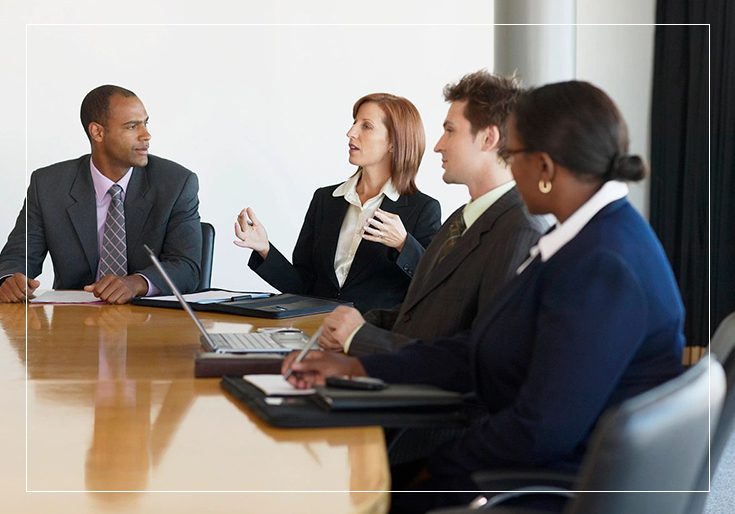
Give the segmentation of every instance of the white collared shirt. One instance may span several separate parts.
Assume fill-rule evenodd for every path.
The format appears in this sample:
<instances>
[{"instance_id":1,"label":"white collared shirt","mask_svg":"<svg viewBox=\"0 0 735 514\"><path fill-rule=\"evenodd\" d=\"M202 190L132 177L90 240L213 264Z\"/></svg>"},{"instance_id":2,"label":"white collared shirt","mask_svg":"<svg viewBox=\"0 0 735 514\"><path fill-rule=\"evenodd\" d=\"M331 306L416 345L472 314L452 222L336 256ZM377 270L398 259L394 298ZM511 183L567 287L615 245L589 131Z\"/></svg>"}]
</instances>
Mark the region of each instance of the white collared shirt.
<instances>
[{"instance_id":1,"label":"white collared shirt","mask_svg":"<svg viewBox=\"0 0 735 514\"><path fill-rule=\"evenodd\" d=\"M529 258L517 269L517 274L522 273L535 257L540 254L542 262L546 262L578 234L598 212L611 203L627 196L629 189L626 183L618 181L608 181L586 202L580 207L566 220L562 223L557 223L555 230L541 237L537 245L531 248Z\"/></svg>"},{"instance_id":2,"label":"white collared shirt","mask_svg":"<svg viewBox=\"0 0 735 514\"><path fill-rule=\"evenodd\" d=\"M497 201L506 193L516 185L515 180L510 181L496 187L487 192L466 204L463 210L462 215L465 222L466 228L463 234L472 226L474 222L478 219Z\"/></svg>"},{"instance_id":3,"label":"white collared shirt","mask_svg":"<svg viewBox=\"0 0 735 514\"><path fill-rule=\"evenodd\" d=\"M395 202L400 196L390 179L384 184L380 192L374 197L369 199L363 204L360 200L356 187L362 172L360 171L336 188L332 194L333 198L342 196L350 204L345 215L340 231L335 254L334 263L335 273L340 287L342 287L348 275L357 250L362 240L363 228L368 219L372 218L385 196Z\"/></svg>"}]
</instances>

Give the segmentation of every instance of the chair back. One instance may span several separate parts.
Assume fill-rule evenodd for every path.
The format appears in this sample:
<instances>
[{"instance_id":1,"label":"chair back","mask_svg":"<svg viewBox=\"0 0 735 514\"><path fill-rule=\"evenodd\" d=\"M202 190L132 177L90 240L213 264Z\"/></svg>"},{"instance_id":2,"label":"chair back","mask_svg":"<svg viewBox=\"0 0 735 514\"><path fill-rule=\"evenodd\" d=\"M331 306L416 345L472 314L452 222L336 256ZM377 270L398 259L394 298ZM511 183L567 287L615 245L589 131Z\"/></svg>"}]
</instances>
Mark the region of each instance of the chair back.
<instances>
[{"instance_id":1,"label":"chair back","mask_svg":"<svg viewBox=\"0 0 735 514\"><path fill-rule=\"evenodd\" d=\"M566 514L649 514L655 512L670 514L683 514L687 509L692 493L685 493L695 489L701 467L706 462L708 454L708 433L710 422L716 427L726 388L724 371L715 357L704 359L678 377L624 402L603 415L593 435L575 487L578 491L591 491L579 494L567 505ZM627 495L611 491L628 491Z\"/></svg>"},{"instance_id":2,"label":"chair back","mask_svg":"<svg viewBox=\"0 0 735 514\"><path fill-rule=\"evenodd\" d=\"M732 352L735 347L735 312L728 315L720 324L714 334L710 342L709 348L711 353L715 355L722 364L727 371L729 360L735 360L735 353ZM727 373L728 384L735 378Z\"/></svg>"},{"instance_id":3,"label":"chair back","mask_svg":"<svg viewBox=\"0 0 735 514\"><path fill-rule=\"evenodd\" d=\"M710 353L723 363L726 377L727 388L724 402L718 423L713 426L710 450L710 463L705 462L701 469L696 489L703 491L709 490L710 483L735 426L735 351L735 311L721 322L710 342ZM688 514L701 514L704 510L708 493L699 493L694 495L687 511Z\"/></svg>"},{"instance_id":4,"label":"chair back","mask_svg":"<svg viewBox=\"0 0 735 514\"><path fill-rule=\"evenodd\" d=\"M200 281L197 288L197 292L211 287L211 279L213 262L215 231L214 227L212 224L205 222L201 222L202 238L202 249L201 266Z\"/></svg>"}]
</instances>

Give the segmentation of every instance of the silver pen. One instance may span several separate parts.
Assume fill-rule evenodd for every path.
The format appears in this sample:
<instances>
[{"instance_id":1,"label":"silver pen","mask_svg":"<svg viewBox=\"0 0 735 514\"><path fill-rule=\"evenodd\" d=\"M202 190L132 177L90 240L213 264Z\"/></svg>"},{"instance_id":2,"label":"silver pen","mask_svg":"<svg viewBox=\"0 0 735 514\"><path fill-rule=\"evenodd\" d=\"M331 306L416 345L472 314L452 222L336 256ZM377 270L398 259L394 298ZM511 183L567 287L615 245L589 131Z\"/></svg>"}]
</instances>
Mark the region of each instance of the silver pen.
<instances>
[{"instance_id":1,"label":"silver pen","mask_svg":"<svg viewBox=\"0 0 735 514\"><path fill-rule=\"evenodd\" d=\"M304 359L306 355L311 349L319 338L322 332L323 327L321 325L317 330L311 337L295 359L292 364L300 363ZM284 379L287 380L292 376L293 372L292 367L289 367L286 374L285 373Z\"/></svg>"}]
</instances>

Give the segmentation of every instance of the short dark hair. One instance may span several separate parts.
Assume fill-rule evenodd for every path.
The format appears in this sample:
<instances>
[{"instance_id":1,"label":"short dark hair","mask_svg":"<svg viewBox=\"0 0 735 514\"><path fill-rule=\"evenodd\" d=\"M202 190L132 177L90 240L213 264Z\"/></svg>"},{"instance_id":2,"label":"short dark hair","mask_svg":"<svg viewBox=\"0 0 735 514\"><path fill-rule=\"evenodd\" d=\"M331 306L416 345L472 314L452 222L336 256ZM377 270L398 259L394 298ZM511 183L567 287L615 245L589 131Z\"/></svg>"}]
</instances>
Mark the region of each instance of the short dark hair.
<instances>
[{"instance_id":1,"label":"short dark hair","mask_svg":"<svg viewBox=\"0 0 735 514\"><path fill-rule=\"evenodd\" d=\"M391 181L400 195L408 195L418 192L415 180L425 149L425 136L423 124L419 113L415 105L405 98L386 93L374 93L362 97L356 101L353 107L353 118L354 120L361 105L370 102L376 103L385 116L384 122L387 128L393 148L391 163Z\"/></svg>"},{"instance_id":2,"label":"short dark hair","mask_svg":"<svg viewBox=\"0 0 735 514\"><path fill-rule=\"evenodd\" d=\"M547 85L525 92L518 101L515 108L516 129L526 151L545 151L556 162L567 168L579 178L584 180L605 182L609 180L639 181L647 174L645 164L638 155L628 155L629 139L627 125L616 105L606 93L588 82L578 81L566 81Z\"/></svg>"},{"instance_id":3,"label":"short dark hair","mask_svg":"<svg viewBox=\"0 0 735 514\"><path fill-rule=\"evenodd\" d=\"M462 101L466 100L467 104L464 111L465 118L470 122L473 135L488 126L497 126L500 135L499 148L504 148L507 136L506 122L521 91L520 82L515 76L505 77L492 74L485 70L480 70L463 76L456 84L447 84L443 91L445 100L449 102Z\"/></svg>"},{"instance_id":4,"label":"short dark hair","mask_svg":"<svg viewBox=\"0 0 735 514\"><path fill-rule=\"evenodd\" d=\"M84 98L81 105L80 114L81 122L86 135L91 140L89 132L89 123L94 122L104 125L107 121L109 114L109 108L110 98L115 95L120 95L124 97L138 97L133 92L120 86L110 85L102 85L90 91Z\"/></svg>"}]
</instances>

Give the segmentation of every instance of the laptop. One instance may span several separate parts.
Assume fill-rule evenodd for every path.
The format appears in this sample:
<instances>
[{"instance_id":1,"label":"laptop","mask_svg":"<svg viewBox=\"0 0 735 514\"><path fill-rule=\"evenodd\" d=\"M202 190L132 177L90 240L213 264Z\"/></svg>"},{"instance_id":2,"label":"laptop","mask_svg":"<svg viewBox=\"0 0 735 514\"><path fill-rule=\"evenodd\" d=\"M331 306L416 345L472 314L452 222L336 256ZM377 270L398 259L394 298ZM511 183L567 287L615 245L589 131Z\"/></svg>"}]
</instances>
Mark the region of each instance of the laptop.
<instances>
[{"instance_id":1,"label":"laptop","mask_svg":"<svg viewBox=\"0 0 735 514\"><path fill-rule=\"evenodd\" d=\"M163 267L155 254L147 245L143 245L151 260L154 265L172 291L183 308L191 318L201 333L200 340L203 346L210 352L223 353L286 353L303 348L308 338L299 330L286 330L281 332L263 333L209 333L184 298Z\"/></svg>"}]
</instances>

